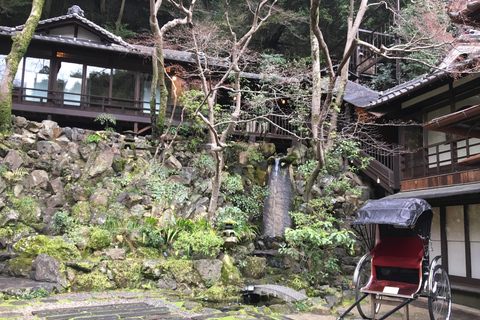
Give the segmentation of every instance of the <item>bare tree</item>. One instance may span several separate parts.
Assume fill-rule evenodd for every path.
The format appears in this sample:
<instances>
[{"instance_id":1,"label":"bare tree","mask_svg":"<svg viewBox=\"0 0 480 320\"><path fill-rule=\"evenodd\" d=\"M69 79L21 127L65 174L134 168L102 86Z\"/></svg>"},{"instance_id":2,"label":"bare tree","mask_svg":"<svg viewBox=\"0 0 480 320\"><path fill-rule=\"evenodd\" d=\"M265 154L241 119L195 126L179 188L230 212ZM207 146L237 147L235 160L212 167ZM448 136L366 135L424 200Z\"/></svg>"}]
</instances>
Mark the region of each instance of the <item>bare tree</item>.
<instances>
[{"instance_id":1,"label":"bare tree","mask_svg":"<svg viewBox=\"0 0 480 320\"><path fill-rule=\"evenodd\" d=\"M304 200L309 200L311 190L319 173L325 166L325 155L333 145L339 133L338 128L338 117L343 101L348 80L348 70L351 57L358 46L364 46L379 57L415 61L433 68L439 68L434 64L429 64L428 60L410 55L415 52L424 52L435 49L438 54L437 60L442 58L455 41L447 28L448 20L441 4L436 1L424 0L412 3L422 10L412 11L417 17L405 20L398 10L388 7L388 1L373 2L368 0L350 1L350 9L347 24L346 39L342 57L334 64L323 34L319 27L320 0L311 0L310 17L312 68L312 102L311 117L312 137L314 141L317 165L307 182ZM358 39L357 35L361 24L367 10L375 6L385 6L397 15L397 25L395 31L402 38L400 42L389 47L382 46L378 47L370 43ZM323 58L323 67L324 73L320 73L320 57Z\"/></svg>"},{"instance_id":2,"label":"bare tree","mask_svg":"<svg viewBox=\"0 0 480 320\"><path fill-rule=\"evenodd\" d=\"M186 25L193 26L192 20L193 10L197 0L192 0L188 8L183 5L183 0L167 0L167 2L180 12L184 16L181 18L176 18L168 22L160 28L157 17L159 10L162 6L163 0L150 0L150 24L151 30L155 39L155 45L152 56L152 67L153 71L151 92L150 107L152 131L152 137L154 141L158 141L163 132L165 121L165 116L168 100L168 90L166 86L166 72L163 49L165 33L177 26L182 25ZM157 88L159 88L160 100L160 105L157 113Z\"/></svg>"},{"instance_id":3,"label":"bare tree","mask_svg":"<svg viewBox=\"0 0 480 320\"><path fill-rule=\"evenodd\" d=\"M221 183L222 173L224 162L224 157L223 152L227 146L227 139L237 125L243 121L241 117L245 101L242 96L243 92L241 86L241 74L243 70L242 64L248 51L248 46L254 34L270 16L273 8L277 0L263 0L258 3L256 7L252 7L250 2L247 2L248 8L252 15L251 25L241 37L237 35L230 22L228 7L229 1L226 1L226 9L225 14L226 22L231 41L229 42L229 46L223 48L223 53L228 54L228 63L227 70L222 72L223 76L213 82L211 76L211 66L209 61L202 48L202 43L206 43L206 39L200 39L197 34L193 31L193 42L195 46L196 57L198 72L201 82L201 88L204 94L204 100L194 112L193 115L201 119L207 128L210 142L211 150L215 163L215 173L212 184L212 193L208 210L208 218L211 221L216 210ZM235 103L231 111L230 117L227 121L219 122L216 113L216 102L218 95L221 90L231 90ZM207 112L205 116L200 109L205 105L207 106ZM228 79L233 75L233 80Z\"/></svg>"},{"instance_id":4,"label":"bare tree","mask_svg":"<svg viewBox=\"0 0 480 320\"><path fill-rule=\"evenodd\" d=\"M12 97L12 93L13 83L20 61L24 56L32 38L41 16L44 0L33 0L30 14L21 32L11 38L13 41L10 53L6 56L6 64L4 73L0 83L0 127L3 132L9 129L11 125Z\"/></svg>"},{"instance_id":5,"label":"bare tree","mask_svg":"<svg viewBox=\"0 0 480 320\"><path fill-rule=\"evenodd\" d=\"M117 19L115 23L115 31L116 31L118 35L118 33L120 30L122 24L122 20L124 12L125 4L125 0L122 0L121 3L119 13Z\"/></svg>"}]
</instances>

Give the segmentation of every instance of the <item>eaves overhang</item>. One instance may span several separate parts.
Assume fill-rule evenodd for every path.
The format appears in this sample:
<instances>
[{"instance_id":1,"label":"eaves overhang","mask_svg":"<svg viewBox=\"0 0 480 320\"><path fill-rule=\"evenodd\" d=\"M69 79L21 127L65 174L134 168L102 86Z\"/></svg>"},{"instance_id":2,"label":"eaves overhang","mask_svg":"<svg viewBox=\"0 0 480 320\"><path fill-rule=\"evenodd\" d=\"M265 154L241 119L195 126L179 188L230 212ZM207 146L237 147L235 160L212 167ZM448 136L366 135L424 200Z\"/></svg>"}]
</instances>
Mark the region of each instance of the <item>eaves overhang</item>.
<instances>
[{"instance_id":1,"label":"eaves overhang","mask_svg":"<svg viewBox=\"0 0 480 320\"><path fill-rule=\"evenodd\" d=\"M480 105L476 105L441 117L436 118L423 125L423 128L429 130L455 134L463 136L468 137L480 138Z\"/></svg>"}]
</instances>

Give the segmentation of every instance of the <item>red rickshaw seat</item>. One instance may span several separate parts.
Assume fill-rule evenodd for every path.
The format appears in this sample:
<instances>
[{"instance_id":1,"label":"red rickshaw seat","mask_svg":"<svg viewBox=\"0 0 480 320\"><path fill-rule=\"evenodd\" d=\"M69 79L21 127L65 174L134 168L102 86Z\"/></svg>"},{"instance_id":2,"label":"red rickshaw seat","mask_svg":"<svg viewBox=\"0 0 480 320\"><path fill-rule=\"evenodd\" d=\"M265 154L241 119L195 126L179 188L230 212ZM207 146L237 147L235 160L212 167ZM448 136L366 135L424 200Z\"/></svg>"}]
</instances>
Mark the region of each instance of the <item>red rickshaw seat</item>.
<instances>
[{"instance_id":1,"label":"red rickshaw seat","mask_svg":"<svg viewBox=\"0 0 480 320\"><path fill-rule=\"evenodd\" d=\"M362 290L362 292L377 294L386 294L384 295L411 297L419 291L422 280L422 264L424 253L423 240L418 237L388 237L383 239L371 250L372 260L372 276L370 282ZM398 288L397 294L390 294L386 292L386 287L391 287ZM377 278L377 271L379 273Z\"/></svg>"},{"instance_id":2,"label":"red rickshaw seat","mask_svg":"<svg viewBox=\"0 0 480 320\"><path fill-rule=\"evenodd\" d=\"M393 267L414 269L419 268L424 255L423 240L418 237L388 237L383 239L372 249L370 253L373 257L372 262L373 266Z\"/></svg>"}]
</instances>

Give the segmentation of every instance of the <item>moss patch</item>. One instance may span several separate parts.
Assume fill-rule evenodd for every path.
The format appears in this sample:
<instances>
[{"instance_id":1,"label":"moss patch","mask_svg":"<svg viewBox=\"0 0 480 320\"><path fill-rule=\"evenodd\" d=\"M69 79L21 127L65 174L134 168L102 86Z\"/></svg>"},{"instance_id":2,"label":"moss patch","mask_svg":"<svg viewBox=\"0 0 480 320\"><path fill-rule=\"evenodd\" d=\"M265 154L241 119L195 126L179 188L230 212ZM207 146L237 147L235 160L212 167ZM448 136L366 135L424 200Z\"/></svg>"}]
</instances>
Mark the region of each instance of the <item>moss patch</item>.
<instances>
[{"instance_id":1,"label":"moss patch","mask_svg":"<svg viewBox=\"0 0 480 320\"><path fill-rule=\"evenodd\" d=\"M79 260L81 258L80 253L74 244L66 242L62 237L56 237L50 238L43 235L36 236L33 236L22 239L14 245L14 249L19 253L25 256L33 258L42 253L45 253L59 261Z\"/></svg>"},{"instance_id":2,"label":"moss patch","mask_svg":"<svg viewBox=\"0 0 480 320\"><path fill-rule=\"evenodd\" d=\"M8 273L11 275L16 276L24 277L28 278L32 269L32 261L33 259L29 257L17 257L10 260L9 263Z\"/></svg>"},{"instance_id":3,"label":"moss patch","mask_svg":"<svg viewBox=\"0 0 480 320\"><path fill-rule=\"evenodd\" d=\"M197 285L203 282L199 274L194 268L193 261L189 260L169 260L164 263L165 269L171 273L174 277L177 282L182 283L193 285Z\"/></svg>"},{"instance_id":4,"label":"moss patch","mask_svg":"<svg viewBox=\"0 0 480 320\"><path fill-rule=\"evenodd\" d=\"M115 289L115 283L109 280L106 274L100 273L99 271L95 271L90 273L79 273L75 278L75 280L72 286L74 290L85 291L104 291L108 289Z\"/></svg>"},{"instance_id":5,"label":"moss patch","mask_svg":"<svg viewBox=\"0 0 480 320\"><path fill-rule=\"evenodd\" d=\"M238 285L242 282L241 281L240 277L236 269L233 264L233 262L230 256L226 254L225 254L222 259L222 263L223 263L222 267L221 276L223 283L227 285Z\"/></svg>"},{"instance_id":6,"label":"moss patch","mask_svg":"<svg viewBox=\"0 0 480 320\"><path fill-rule=\"evenodd\" d=\"M112 276L115 283L116 287L121 288L141 288L145 282L141 272L142 267L142 263L140 261L130 260L124 261L117 261L109 262L108 267L111 271Z\"/></svg>"}]
</instances>

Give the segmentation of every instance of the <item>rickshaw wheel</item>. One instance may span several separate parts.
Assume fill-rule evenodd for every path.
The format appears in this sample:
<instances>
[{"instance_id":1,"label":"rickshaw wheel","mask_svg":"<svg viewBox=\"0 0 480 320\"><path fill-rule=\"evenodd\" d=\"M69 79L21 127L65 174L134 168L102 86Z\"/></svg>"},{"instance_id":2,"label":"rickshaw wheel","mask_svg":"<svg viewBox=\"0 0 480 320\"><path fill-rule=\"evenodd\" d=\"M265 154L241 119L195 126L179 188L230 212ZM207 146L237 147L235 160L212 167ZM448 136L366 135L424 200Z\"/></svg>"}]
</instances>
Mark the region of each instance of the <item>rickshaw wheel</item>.
<instances>
[{"instance_id":1,"label":"rickshaw wheel","mask_svg":"<svg viewBox=\"0 0 480 320\"><path fill-rule=\"evenodd\" d=\"M371 275L371 257L370 253L366 253L359 261L356 267L353 278L353 283L355 286L355 300L357 301L362 295L360 289L367 285L370 279ZM357 309L360 315L364 319L371 319L371 304L363 305L357 303ZM376 314L379 312L381 304L376 304L375 309ZM377 296L377 298L381 298L381 296Z\"/></svg>"},{"instance_id":2,"label":"rickshaw wheel","mask_svg":"<svg viewBox=\"0 0 480 320\"><path fill-rule=\"evenodd\" d=\"M451 301L451 291L450 284L447 272L442 265L435 265L431 271L430 269L429 280L429 288L430 290L428 300L429 312L431 320L446 320L450 319L452 302Z\"/></svg>"}]
</instances>

